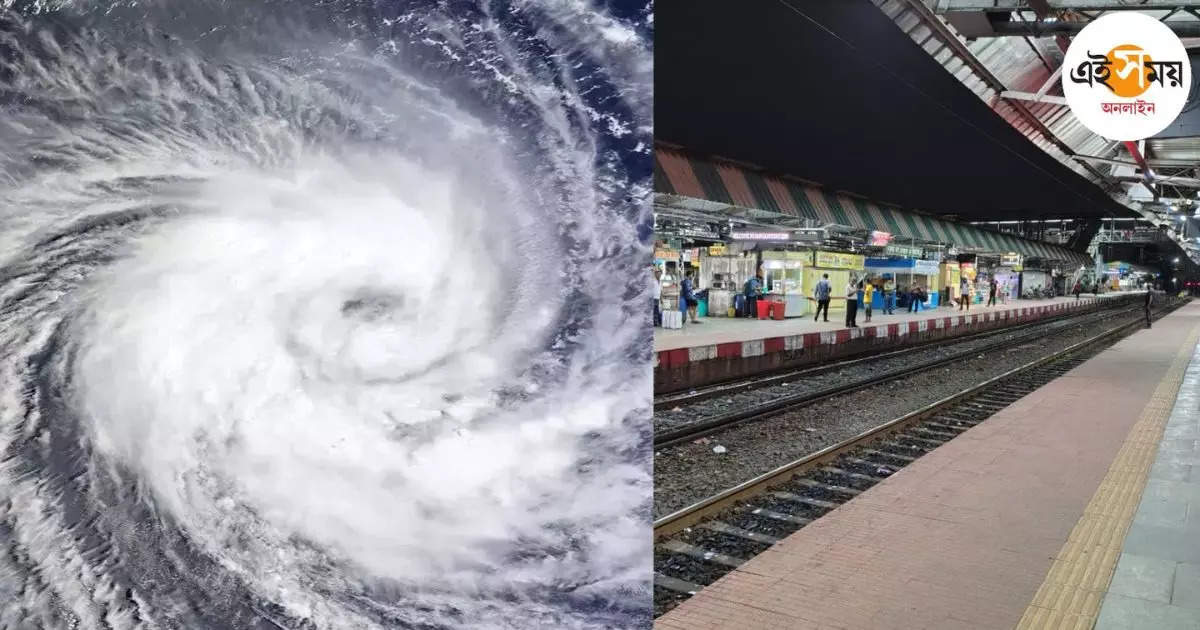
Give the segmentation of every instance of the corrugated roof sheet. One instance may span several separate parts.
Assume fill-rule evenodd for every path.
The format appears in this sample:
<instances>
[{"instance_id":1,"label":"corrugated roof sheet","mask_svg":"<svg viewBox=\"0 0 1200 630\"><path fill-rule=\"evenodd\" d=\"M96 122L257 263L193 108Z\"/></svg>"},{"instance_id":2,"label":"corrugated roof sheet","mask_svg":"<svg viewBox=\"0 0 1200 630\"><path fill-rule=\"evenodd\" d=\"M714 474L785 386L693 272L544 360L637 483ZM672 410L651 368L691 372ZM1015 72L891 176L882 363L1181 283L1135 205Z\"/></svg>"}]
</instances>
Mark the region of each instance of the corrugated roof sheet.
<instances>
[{"instance_id":1,"label":"corrugated roof sheet","mask_svg":"<svg viewBox=\"0 0 1200 630\"><path fill-rule=\"evenodd\" d=\"M916 42L995 111L1037 146L1060 162L1091 181L1103 184L1102 180L1060 149L993 87L987 79L981 76L952 48L936 37L924 17L915 12L907 0L872 0L876 5ZM954 33L970 53L1006 90L1036 93L1062 62L1063 54L1054 38L993 37L968 41L957 34L953 27L939 17L933 17L939 20L947 31ZM1110 156L1116 145L1091 132L1078 121L1065 105L1022 100L1021 104L1037 118L1056 137L1076 154L1098 156ZM1057 80L1047 93L1056 96L1063 95ZM1098 172L1109 174L1109 166L1092 165ZM922 0L930 10L936 5L936 0Z\"/></svg>"},{"instance_id":2,"label":"corrugated roof sheet","mask_svg":"<svg viewBox=\"0 0 1200 630\"><path fill-rule=\"evenodd\" d=\"M663 182L656 182L657 192L670 196L670 205L706 212L718 213L730 208L767 218L773 215L797 216L813 219L822 224L889 232L898 236L999 253L1010 251L1053 260L1080 261L1087 256L1060 247L981 229L977 227L879 204L856 195L820 189L816 186L756 171L741 165L711 160L670 148L655 147L656 169L664 174ZM710 180L707 186L694 183Z\"/></svg>"}]
</instances>

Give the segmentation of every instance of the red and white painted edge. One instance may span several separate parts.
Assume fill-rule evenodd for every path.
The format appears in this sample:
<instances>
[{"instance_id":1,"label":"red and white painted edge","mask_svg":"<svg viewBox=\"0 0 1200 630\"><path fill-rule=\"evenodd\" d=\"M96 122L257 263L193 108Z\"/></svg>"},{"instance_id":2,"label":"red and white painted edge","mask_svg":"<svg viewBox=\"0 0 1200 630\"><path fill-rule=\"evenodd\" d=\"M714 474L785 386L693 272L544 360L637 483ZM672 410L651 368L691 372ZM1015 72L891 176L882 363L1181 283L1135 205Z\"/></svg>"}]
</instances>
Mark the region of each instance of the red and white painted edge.
<instances>
[{"instance_id":1,"label":"red and white painted edge","mask_svg":"<svg viewBox=\"0 0 1200 630\"><path fill-rule=\"evenodd\" d=\"M757 339L659 351L655 353L655 367L670 367L692 362L723 358L753 357L776 352L800 350L825 345L836 345L860 338L897 338L930 330L938 330L1001 320L1017 323L1054 315L1059 311L1076 309L1093 304L1098 300L1093 298L1047 305L1015 308L978 314L948 316L898 323L876 325Z\"/></svg>"}]
</instances>

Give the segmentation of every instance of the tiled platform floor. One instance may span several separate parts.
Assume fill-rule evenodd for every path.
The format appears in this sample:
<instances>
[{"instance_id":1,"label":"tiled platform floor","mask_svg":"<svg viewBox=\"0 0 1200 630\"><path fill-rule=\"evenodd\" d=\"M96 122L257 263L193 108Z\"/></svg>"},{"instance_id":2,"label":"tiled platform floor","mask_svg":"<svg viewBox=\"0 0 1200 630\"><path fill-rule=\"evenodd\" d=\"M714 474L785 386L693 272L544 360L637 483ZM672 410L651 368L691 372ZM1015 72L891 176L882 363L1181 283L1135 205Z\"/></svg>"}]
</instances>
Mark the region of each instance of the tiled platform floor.
<instances>
[{"instance_id":1,"label":"tiled platform floor","mask_svg":"<svg viewBox=\"0 0 1200 630\"><path fill-rule=\"evenodd\" d=\"M1200 629L1200 447L1200 357L1199 346L1184 377L1133 521L1126 536L1116 569L1103 602L1095 630L1153 629L1158 630Z\"/></svg>"}]
</instances>

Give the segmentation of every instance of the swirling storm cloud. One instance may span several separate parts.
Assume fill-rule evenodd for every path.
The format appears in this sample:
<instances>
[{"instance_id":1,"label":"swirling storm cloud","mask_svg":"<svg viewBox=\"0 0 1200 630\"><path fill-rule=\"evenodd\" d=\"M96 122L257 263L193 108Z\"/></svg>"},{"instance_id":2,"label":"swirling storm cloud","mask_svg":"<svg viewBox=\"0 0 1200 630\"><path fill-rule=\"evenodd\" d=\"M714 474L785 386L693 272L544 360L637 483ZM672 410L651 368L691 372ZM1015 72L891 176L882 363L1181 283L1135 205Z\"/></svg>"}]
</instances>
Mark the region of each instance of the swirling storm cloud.
<instances>
[{"instance_id":1,"label":"swirling storm cloud","mask_svg":"<svg viewBox=\"0 0 1200 630\"><path fill-rule=\"evenodd\" d=\"M649 339L644 264L650 165L651 5L624 6L576 0L445 2L126 0L0 1L0 628L365 628L633 628L649 618Z\"/></svg>"}]
</instances>

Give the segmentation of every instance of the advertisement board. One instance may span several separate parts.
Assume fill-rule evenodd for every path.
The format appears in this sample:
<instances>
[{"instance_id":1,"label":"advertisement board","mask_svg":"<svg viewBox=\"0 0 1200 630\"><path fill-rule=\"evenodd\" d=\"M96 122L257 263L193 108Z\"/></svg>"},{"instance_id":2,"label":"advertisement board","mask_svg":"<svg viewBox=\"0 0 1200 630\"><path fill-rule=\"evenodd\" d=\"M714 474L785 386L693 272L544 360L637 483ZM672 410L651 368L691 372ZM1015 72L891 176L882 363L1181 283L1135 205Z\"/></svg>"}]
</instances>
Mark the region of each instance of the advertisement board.
<instances>
[{"instance_id":1,"label":"advertisement board","mask_svg":"<svg viewBox=\"0 0 1200 630\"><path fill-rule=\"evenodd\" d=\"M864 267L864 256L856 254L841 253L835 252L817 251L815 254L815 266L823 268L834 269L862 270Z\"/></svg>"}]
</instances>

